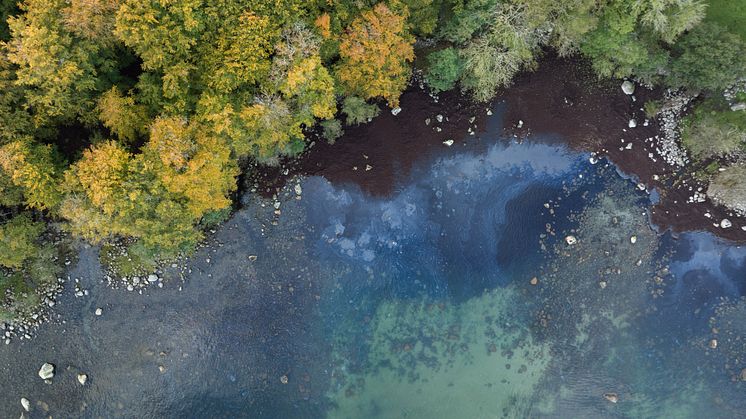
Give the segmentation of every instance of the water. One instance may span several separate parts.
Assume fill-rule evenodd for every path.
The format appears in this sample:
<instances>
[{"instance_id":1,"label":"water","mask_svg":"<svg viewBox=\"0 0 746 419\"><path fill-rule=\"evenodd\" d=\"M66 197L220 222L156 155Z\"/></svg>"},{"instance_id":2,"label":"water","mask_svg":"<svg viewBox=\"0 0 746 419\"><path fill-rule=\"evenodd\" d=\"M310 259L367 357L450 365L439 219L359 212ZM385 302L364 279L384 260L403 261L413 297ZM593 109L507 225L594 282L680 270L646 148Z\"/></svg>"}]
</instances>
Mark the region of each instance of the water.
<instances>
[{"instance_id":1,"label":"water","mask_svg":"<svg viewBox=\"0 0 746 419\"><path fill-rule=\"evenodd\" d=\"M746 301L740 300L746 284L746 250L704 233L686 233L677 239L656 233L648 223L649 198L605 161L593 166L585 156L540 141L510 143L492 138L476 146L454 145L419 163L390 197L371 197L354 184L332 184L321 176L302 179L303 197L297 201L291 184L286 189L277 226L271 203L246 195L243 208L217 232L209 247L198 250L182 280L177 269L167 269L165 287L145 291L142 296L104 286L95 248L81 247L80 262L68 273L90 291L90 297L76 298L68 288L58 306L56 323L43 326L32 342L16 342L0 347L0 417L18 417L21 396L32 400L32 416L165 418L186 417L332 418L713 417L745 417L741 371L746 365ZM54 362L58 370L52 384L44 384L35 374L44 361ZM78 371L90 376L84 388L75 381ZM614 405L602 395L615 392L620 400ZM568 247L564 238L572 233L579 243ZM715 350L707 345L714 337L719 343ZM103 316L92 314L100 306Z\"/></svg>"}]
</instances>

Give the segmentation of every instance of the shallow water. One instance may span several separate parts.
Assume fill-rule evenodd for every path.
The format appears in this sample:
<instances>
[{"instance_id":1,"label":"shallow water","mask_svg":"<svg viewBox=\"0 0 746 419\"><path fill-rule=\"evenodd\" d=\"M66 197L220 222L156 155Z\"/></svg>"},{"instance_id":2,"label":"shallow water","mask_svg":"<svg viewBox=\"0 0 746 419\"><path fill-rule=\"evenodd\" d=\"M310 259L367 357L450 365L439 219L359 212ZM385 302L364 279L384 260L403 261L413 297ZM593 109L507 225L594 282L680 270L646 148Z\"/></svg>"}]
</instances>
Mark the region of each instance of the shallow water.
<instances>
[{"instance_id":1,"label":"shallow water","mask_svg":"<svg viewBox=\"0 0 746 419\"><path fill-rule=\"evenodd\" d=\"M243 209L234 215L192 259L183 281L176 269L165 269L166 286L136 293L106 287L95 249L81 246L80 261L68 274L91 292L89 297L75 298L69 286L57 307L55 323L43 326L34 339L0 346L0 417L18 417L23 396L33 404L32 417L190 417L333 418L710 417L740 417L746 407L739 375L746 364L746 303L740 300L746 281L746 250L699 232L677 237L656 234L648 222L649 197L604 162L591 166L586 156L537 141L508 142L487 136L477 145L455 145L420 163L390 197L372 197L355 185L333 184L320 176L301 179L302 199L296 199L292 184L282 194L282 216L275 217L271 203L246 195ZM45 360L58 366L52 384L44 384L35 373ZM78 371L90 376L85 387L76 382ZM606 401L604 393L617 393L618 403ZM579 240L571 247L564 242L570 233ZM707 346L711 338L719 340L716 350ZM95 307L103 307L103 316L94 316Z\"/></svg>"}]
</instances>

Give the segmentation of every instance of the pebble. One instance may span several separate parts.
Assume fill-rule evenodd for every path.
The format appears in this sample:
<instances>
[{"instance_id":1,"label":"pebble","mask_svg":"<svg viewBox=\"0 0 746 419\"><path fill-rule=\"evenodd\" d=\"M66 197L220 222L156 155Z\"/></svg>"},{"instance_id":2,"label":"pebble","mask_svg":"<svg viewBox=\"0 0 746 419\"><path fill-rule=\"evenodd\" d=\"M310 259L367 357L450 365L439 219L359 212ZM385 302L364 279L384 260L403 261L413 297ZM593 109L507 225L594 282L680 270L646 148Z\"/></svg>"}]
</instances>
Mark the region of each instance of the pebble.
<instances>
[{"instance_id":1,"label":"pebble","mask_svg":"<svg viewBox=\"0 0 746 419\"><path fill-rule=\"evenodd\" d=\"M577 242L577 240L575 236L569 235L565 237L565 240L568 245L575 245Z\"/></svg>"},{"instance_id":2,"label":"pebble","mask_svg":"<svg viewBox=\"0 0 746 419\"><path fill-rule=\"evenodd\" d=\"M280 382L283 384L288 384L289 381L287 375L284 375L280 377Z\"/></svg>"},{"instance_id":3,"label":"pebble","mask_svg":"<svg viewBox=\"0 0 746 419\"><path fill-rule=\"evenodd\" d=\"M714 349L716 349L718 344L717 340L715 339L711 339L708 344L709 348Z\"/></svg>"},{"instance_id":4,"label":"pebble","mask_svg":"<svg viewBox=\"0 0 746 419\"><path fill-rule=\"evenodd\" d=\"M453 145L454 143L455 142L451 139L449 139L444 141L443 140L443 145L444 144L449 147Z\"/></svg>"},{"instance_id":5,"label":"pebble","mask_svg":"<svg viewBox=\"0 0 746 419\"><path fill-rule=\"evenodd\" d=\"M101 316L103 312L102 313L102 308L96 308L95 313L96 316Z\"/></svg>"},{"instance_id":6,"label":"pebble","mask_svg":"<svg viewBox=\"0 0 746 419\"><path fill-rule=\"evenodd\" d=\"M88 378L86 374L81 373L77 375L77 379L80 384L80 385L84 386L86 383Z\"/></svg>"},{"instance_id":7,"label":"pebble","mask_svg":"<svg viewBox=\"0 0 746 419\"><path fill-rule=\"evenodd\" d=\"M726 219L721 220L720 225L721 228L730 228L732 225L731 221L726 218Z\"/></svg>"},{"instance_id":8,"label":"pebble","mask_svg":"<svg viewBox=\"0 0 746 419\"><path fill-rule=\"evenodd\" d=\"M30 412L31 405L29 400L27 398L23 397L22 397L20 401L23 408L26 412Z\"/></svg>"},{"instance_id":9,"label":"pebble","mask_svg":"<svg viewBox=\"0 0 746 419\"><path fill-rule=\"evenodd\" d=\"M630 243L635 244L637 241L637 236L634 235L630 237Z\"/></svg>"},{"instance_id":10,"label":"pebble","mask_svg":"<svg viewBox=\"0 0 746 419\"><path fill-rule=\"evenodd\" d=\"M530 284L535 286L536 285L538 284L538 279L537 277L533 277L532 279L531 277Z\"/></svg>"},{"instance_id":11,"label":"pebble","mask_svg":"<svg viewBox=\"0 0 746 419\"><path fill-rule=\"evenodd\" d=\"M158 276L154 274L150 274L147 279L147 281L151 283L156 282L159 280Z\"/></svg>"},{"instance_id":12,"label":"pebble","mask_svg":"<svg viewBox=\"0 0 746 419\"><path fill-rule=\"evenodd\" d=\"M45 362L41 367L38 373L39 377L43 379L43 380L47 380L53 378L54 376L54 372L55 368L53 364L47 363Z\"/></svg>"}]
</instances>

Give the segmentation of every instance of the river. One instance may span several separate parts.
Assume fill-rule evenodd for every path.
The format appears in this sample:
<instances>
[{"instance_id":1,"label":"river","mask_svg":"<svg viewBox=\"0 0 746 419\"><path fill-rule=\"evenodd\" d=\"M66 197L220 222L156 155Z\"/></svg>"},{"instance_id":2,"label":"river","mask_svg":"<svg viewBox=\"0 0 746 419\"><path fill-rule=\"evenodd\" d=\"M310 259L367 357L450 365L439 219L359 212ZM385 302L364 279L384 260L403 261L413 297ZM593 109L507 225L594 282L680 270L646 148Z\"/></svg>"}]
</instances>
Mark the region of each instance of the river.
<instances>
[{"instance_id":1,"label":"river","mask_svg":"<svg viewBox=\"0 0 746 419\"><path fill-rule=\"evenodd\" d=\"M163 269L164 288L150 287L141 293L108 287L94 247L79 244L80 257L67 274L90 293L76 298L72 285L66 288L52 314L54 321L41 327L34 338L0 346L0 417L19 417L21 396L32 401L30 417L225 418L370 418L677 417L743 417L746 406L740 374L746 363L745 249L704 232L660 233L649 223L650 197L606 160L591 164L589 155L568 150L558 142L539 136L517 141L500 137L502 112L498 106L478 136L464 135L421 156L387 194L373 194L355 183L330 180L322 176L304 176L287 184L279 196L281 215L276 215L272 200L246 193L241 207L188 261ZM57 366L51 384L44 383L36 374L44 361ZM78 373L88 374L85 387L76 382ZM377 176L375 165L367 175Z\"/></svg>"}]
</instances>

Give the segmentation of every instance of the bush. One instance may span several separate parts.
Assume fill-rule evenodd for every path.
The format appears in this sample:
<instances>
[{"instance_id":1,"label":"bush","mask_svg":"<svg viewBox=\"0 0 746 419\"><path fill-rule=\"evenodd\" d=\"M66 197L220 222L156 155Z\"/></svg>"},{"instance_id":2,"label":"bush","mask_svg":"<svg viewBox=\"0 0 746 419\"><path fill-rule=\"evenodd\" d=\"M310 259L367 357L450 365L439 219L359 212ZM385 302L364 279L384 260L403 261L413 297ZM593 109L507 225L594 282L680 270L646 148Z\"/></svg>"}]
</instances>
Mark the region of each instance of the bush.
<instances>
[{"instance_id":1,"label":"bush","mask_svg":"<svg viewBox=\"0 0 746 419\"><path fill-rule=\"evenodd\" d=\"M711 181L707 191L707 195L716 202L735 210L742 214L746 214L746 166L731 166L724 171L716 174Z\"/></svg>"},{"instance_id":2,"label":"bush","mask_svg":"<svg viewBox=\"0 0 746 419\"><path fill-rule=\"evenodd\" d=\"M456 50L450 47L445 49L433 52L427 56L428 66L426 73L426 79L428 84L434 92L439 92L449 90L453 88L460 77L463 70L463 63Z\"/></svg>"},{"instance_id":3,"label":"bush","mask_svg":"<svg viewBox=\"0 0 746 419\"><path fill-rule=\"evenodd\" d=\"M666 80L667 84L674 87L714 90L724 89L746 74L746 43L738 36L713 23L705 23L683 36L674 48L675 56L671 64L671 73Z\"/></svg>"},{"instance_id":4,"label":"bush","mask_svg":"<svg viewBox=\"0 0 746 419\"><path fill-rule=\"evenodd\" d=\"M709 100L699 105L689 116L684 119L682 126L682 141L685 146L695 158L700 159L719 156L724 156L738 151L746 142L746 113L738 111L730 111L726 104L713 100Z\"/></svg>"},{"instance_id":5,"label":"bush","mask_svg":"<svg viewBox=\"0 0 746 419\"><path fill-rule=\"evenodd\" d=\"M342 136L344 132L340 121L336 119L322 121L320 124L323 130L322 134L329 144L334 144L338 138Z\"/></svg>"},{"instance_id":6,"label":"bush","mask_svg":"<svg viewBox=\"0 0 746 419\"><path fill-rule=\"evenodd\" d=\"M378 106L374 104L369 104L362 98L355 96L350 96L345 98L342 108L342 112L347 115L346 122L347 125L358 125L362 123L366 123L373 118L374 118L381 112Z\"/></svg>"}]
</instances>

